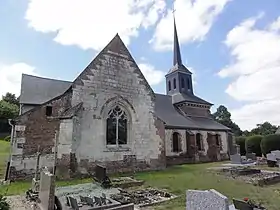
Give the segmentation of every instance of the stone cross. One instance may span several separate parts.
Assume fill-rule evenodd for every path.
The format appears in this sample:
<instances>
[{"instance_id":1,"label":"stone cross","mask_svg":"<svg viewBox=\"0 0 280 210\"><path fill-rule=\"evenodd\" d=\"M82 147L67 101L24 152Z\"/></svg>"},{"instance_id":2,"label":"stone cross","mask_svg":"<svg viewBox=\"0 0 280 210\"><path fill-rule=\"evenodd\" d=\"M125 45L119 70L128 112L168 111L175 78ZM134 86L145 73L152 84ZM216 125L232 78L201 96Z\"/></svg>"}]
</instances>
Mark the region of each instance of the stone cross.
<instances>
[{"instance_id":1,"label":"stone cross","mask_svg":"<svg viewBox=\"0 0 280 210\"><path fill-rule=\"evenodd\" d=\"M56 171L57 161L57 157L58 143L58 135L56 130L55 135L55 139L54 154L54 161L53 174L55 177Z\"/></svg>"},{"instance_id":2,"label":"stone cross","mask_svg":"<svg viewBox=\"0 0 280 210\"><path fill-rule=\"evenodd\" d=\"M38 180L39 179L39 175L41 174L39 174L40 166L40 157L41 155L40 150L40 146L38 146L37 153L36 169L35 174L35 180Z\"/></svg>"}]
</instances>

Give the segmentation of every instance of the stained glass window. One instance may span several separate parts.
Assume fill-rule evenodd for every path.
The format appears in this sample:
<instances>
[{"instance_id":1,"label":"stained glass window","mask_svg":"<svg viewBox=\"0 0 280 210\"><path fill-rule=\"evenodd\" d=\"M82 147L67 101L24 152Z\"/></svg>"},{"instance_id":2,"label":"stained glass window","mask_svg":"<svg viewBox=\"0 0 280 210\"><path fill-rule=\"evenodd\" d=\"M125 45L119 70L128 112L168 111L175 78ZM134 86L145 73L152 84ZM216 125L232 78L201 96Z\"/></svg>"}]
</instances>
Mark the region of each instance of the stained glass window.
<instances>
[{"instance_id":1,"label":"stained glass window","mask_svg":"<svg viewBox=\"0 0 280 210\"><path fill-rule=\"evenodd\" d=\"M115 106L115 108L109 111L107 120L106 139L107 145L122 145L127 144L127 125L128 123L127 116L124 110L119 107L120 106Z\"/></svg>"}]
</instances>

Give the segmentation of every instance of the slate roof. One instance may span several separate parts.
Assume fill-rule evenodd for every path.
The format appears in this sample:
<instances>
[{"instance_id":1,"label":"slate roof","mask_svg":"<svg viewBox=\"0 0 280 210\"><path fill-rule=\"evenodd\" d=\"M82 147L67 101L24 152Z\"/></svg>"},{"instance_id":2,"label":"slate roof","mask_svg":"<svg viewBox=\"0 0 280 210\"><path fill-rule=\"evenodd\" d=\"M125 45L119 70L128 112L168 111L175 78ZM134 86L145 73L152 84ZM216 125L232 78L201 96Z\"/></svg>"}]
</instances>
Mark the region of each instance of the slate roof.
<instances>
[{"instance_id":1,"label":"slate roof","mask_svg":"<svg viewBox=\"0 0 280 210\"><path fill-rule=\"evenodd\" d=\"M203 129L208 130L230 130L224 126L209 118L199 117L186 117L179 113L176 107L172 103L172 96L165 95L161 94L156 94L155 113L159 118L165 122L166 127L175 128ZM50 100L62 94L71 86L72 82L51 79L45 78L29 75L23 74L22 79L22 89L20 99L20 103L25 104L41 104ZM73 107L66 111L62 117L70 117L78 111L82 107L82 103L81 103L74 107ZM204 100L197 97L196 100L203 102Z\"/></svg>"},{"instance_id":2,"label":"slate roof","mask_svg":"<svg viewBox=\"0 0 280 210\"><path fill-rule=\"evenodd\" d=\"M71 86L72 82L45 78L34 76L32 75L22 74L21 90L20 99L20 103L23 104L29 104L38 105L48 101L62 94Z\"/></svg>"},{"instance_id":3,"label":"slate roof","mask_svg":"<svg viewBox=\"0 0 280 210\"><path fill-rule=\"evenodd\" d=\"M61 114L60 118L63 119L71 118L77 114L77 112L81 110L82 108L83 102L81 102L75 106L68 109L63 113Z\"/></svg>"},{"instance_id":4,"label":"slate roof","mask_svg":"<svg viewBox=\"0 0 280 210\"><path fill-rule=\"evenodd\" d=\"M201 103L199 104L214 105L210 103L192 94L188 95L183 93L177 93L172 96L172 103L175 104L182 102L186 102L185 101L190 102Z\"/></svg>"},{"instance_id":5,"label":"slate roof","mask_svg":"<svg viewBox=\"0 0 280 210\"><path fill-rule=\"evenodd\" d=\"M172 96L164 95L160 94L156 94L156 97L155 112L158 117L165 122L166 126L166 127L173 128L185 128L194 129L215 130L230 130L229 128L221 124L210 118L200 117L186 117L179 113L179 112L176 107L172 103Z\"/></svg>"}]
</instances>

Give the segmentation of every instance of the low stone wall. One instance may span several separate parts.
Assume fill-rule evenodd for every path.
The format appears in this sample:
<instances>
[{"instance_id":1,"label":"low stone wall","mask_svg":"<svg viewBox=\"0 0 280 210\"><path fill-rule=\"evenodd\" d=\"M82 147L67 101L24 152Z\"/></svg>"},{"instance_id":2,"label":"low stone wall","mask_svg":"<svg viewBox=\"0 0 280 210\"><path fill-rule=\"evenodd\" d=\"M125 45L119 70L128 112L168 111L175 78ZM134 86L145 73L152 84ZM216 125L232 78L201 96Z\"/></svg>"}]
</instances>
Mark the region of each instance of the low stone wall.
<instances>
[{"instance_id":1,"label":"low stone wall","mask_svg":"<svg viewBox=\"0 0 280 210\"><path fill-rule=\"evenodd\" d=\"M193 158L189 158L182 156L169 156L167 157L166 158L166 162L167 166L179 165L186 164L195 163L195 159Z\"/></svg>"}]
</instances>

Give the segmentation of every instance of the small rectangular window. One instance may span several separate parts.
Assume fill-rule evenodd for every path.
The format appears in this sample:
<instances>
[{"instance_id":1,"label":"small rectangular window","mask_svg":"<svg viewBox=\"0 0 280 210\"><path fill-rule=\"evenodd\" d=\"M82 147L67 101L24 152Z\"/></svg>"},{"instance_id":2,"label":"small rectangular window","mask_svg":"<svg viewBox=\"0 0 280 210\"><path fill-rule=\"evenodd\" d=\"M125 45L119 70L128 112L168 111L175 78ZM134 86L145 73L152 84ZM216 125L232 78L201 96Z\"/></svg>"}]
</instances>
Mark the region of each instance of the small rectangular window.
<instances>
[{"instance_id":1,"label":"small rectangular window","mask_svg":"<svg viewBox=\"0 0 280 210\"><path fill-rule=\"evenodd\" d=\"M46 116L51 116L52 114L52 106L46 106Z\"/></svg>"}]
</instances>

